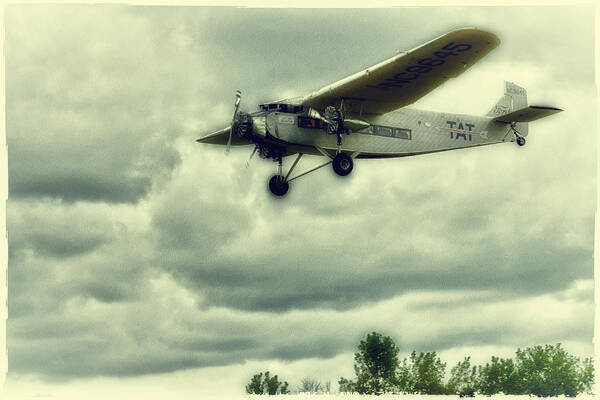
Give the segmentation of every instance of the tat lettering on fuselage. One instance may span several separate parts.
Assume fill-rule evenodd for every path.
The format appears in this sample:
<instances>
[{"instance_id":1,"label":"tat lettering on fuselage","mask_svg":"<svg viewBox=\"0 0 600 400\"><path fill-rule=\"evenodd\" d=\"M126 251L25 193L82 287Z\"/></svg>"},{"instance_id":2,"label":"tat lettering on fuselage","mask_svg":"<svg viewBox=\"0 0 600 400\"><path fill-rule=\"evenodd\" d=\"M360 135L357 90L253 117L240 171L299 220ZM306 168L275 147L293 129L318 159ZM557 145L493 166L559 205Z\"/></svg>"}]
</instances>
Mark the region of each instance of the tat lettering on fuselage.
<instances>
[{"instance_id":1,"label":"tat lettering on fuselage","mask_svg":"<svg viewBox=\"0 0 600 400\"><path fill-rule=\"evenodd\" d=\"M481 137L481 139L488 140L489 138L487 135L488 131L475 131L475 124L459 121L452 121L448 120L450 121L446 121L447 126L439 127L435 127L443 134L449 134L450 138L456 140L462 139L465 141L472 141L473 135L477 135Z\"/></svg>"}]
</instances>

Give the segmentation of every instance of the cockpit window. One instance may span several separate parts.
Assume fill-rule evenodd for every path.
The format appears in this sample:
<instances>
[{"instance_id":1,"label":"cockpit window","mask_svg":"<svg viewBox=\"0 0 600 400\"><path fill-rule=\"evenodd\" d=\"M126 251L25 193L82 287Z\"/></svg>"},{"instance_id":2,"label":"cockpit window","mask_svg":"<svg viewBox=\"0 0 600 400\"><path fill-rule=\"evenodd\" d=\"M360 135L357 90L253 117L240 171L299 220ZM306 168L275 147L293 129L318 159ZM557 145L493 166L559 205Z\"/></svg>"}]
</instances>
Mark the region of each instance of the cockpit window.
<instances>
[{"instance_id":1,"label":"cockpit window","mask_svg":"<svg viewBox=\"0 0 600 400\"><path fill-rule=\"evenodd\" d=\"M307 117L299 116L297 120L298 120L298 127L304 128L315 129L321 129L324 127L324 123L322 120L309 117Z\"/></svg>"},{"instance_id":2,"label":"cockpit window","mask_svg":"<svg viewBox=\"0 0 600 400\"><path fill-rule=\"evenodd\" d=\"M261 104L260 107L263 110L278 110L282 112L289 113L299 113L303 111L304 109L305 108L301 105L297 105L282 103L272 103L268 104Z\"/></svg>"}]
</instances>

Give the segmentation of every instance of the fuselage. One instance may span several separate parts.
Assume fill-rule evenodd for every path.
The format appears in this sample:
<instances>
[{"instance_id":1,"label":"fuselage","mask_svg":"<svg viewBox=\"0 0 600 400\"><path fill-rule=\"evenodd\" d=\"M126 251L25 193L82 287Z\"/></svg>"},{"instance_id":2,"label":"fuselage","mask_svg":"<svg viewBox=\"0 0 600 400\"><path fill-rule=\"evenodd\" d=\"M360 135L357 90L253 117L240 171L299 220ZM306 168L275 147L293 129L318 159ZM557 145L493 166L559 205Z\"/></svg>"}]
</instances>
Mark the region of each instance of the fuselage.
<instances>
[{"instance_id":1,"label":"fuselage","mask_svg":"<svg viewBox=\"0 0 600 400\"><path fill-rule=\"evenodd\" d=\"M355 124L356 130L350 129L348 133L343 135L342 151L350 153L359 153L358 158L369 158L399 157L500 143L514 140L510 127L489 117L427 111L403 108L383 115L346 116L344 120L359 121L361 124ZM323 129L323 121L308 117L304 111L290 112L265 110L253 114L253 134L267 143L279 144L287 146L286 155L297 153L322 155L317 147L327 151L337 150L337 135L330 135Z\"/></svg>"}]
</instances>

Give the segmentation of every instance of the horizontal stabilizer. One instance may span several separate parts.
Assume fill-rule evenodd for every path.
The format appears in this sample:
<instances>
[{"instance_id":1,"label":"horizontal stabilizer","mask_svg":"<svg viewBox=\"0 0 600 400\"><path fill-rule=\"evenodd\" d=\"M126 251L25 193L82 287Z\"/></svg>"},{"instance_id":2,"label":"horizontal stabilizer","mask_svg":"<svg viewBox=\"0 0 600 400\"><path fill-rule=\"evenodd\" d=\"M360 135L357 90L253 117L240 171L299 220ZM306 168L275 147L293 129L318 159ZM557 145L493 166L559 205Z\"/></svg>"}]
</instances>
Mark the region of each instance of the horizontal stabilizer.
<instances>
[{"instance_id":1,"label":"horizontal stabilizer","mask_svg":"<svg viewBox=\"0 0 600 400\"><path fill-rule=\"evenodd\" d=\"M563 110L554 107L536 106L529 106L507 114L496 117L494 120L498 122L509 124L515 122L529 122L554 114L563 111Z\"/></svg>"}]
</instances>

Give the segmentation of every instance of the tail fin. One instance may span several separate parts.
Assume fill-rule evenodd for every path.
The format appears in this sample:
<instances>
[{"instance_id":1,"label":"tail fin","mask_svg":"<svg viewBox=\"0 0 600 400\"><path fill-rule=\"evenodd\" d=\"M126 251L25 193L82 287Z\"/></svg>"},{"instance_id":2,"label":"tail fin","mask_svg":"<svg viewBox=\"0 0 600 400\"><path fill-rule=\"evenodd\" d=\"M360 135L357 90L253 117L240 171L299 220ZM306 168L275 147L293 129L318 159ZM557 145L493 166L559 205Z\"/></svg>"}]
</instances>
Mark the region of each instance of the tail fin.
<instances>
[{"instance_id":1,"label":"tail fin","mask_svg":"<svg viewBox=\"0 0 600 400\"><path fill-rule=\"evenodd\" d=\"M527 97L527 93L525 89L511 82L505 81L505 92L503 96L496 104L486 115L489 117L495 117L509 113L528 106Z\"/></svg>"},{"instance_id":2,"label":"tail fin","mask_svg":"<svg viewBox=\"0 0 600 400\"><path fill-rule=\"evenodd\" d=\"M527 93L525 89L511 82L505 81L505 91L503 96L486 115L486 116L495 118L504 115L509 114L517 110L524 108L528 106L527 97ZM528 132L528 125L525 121L524 123L518 123L515 127L521 136L527 136Z\"/></svg>"}]
</instances>

